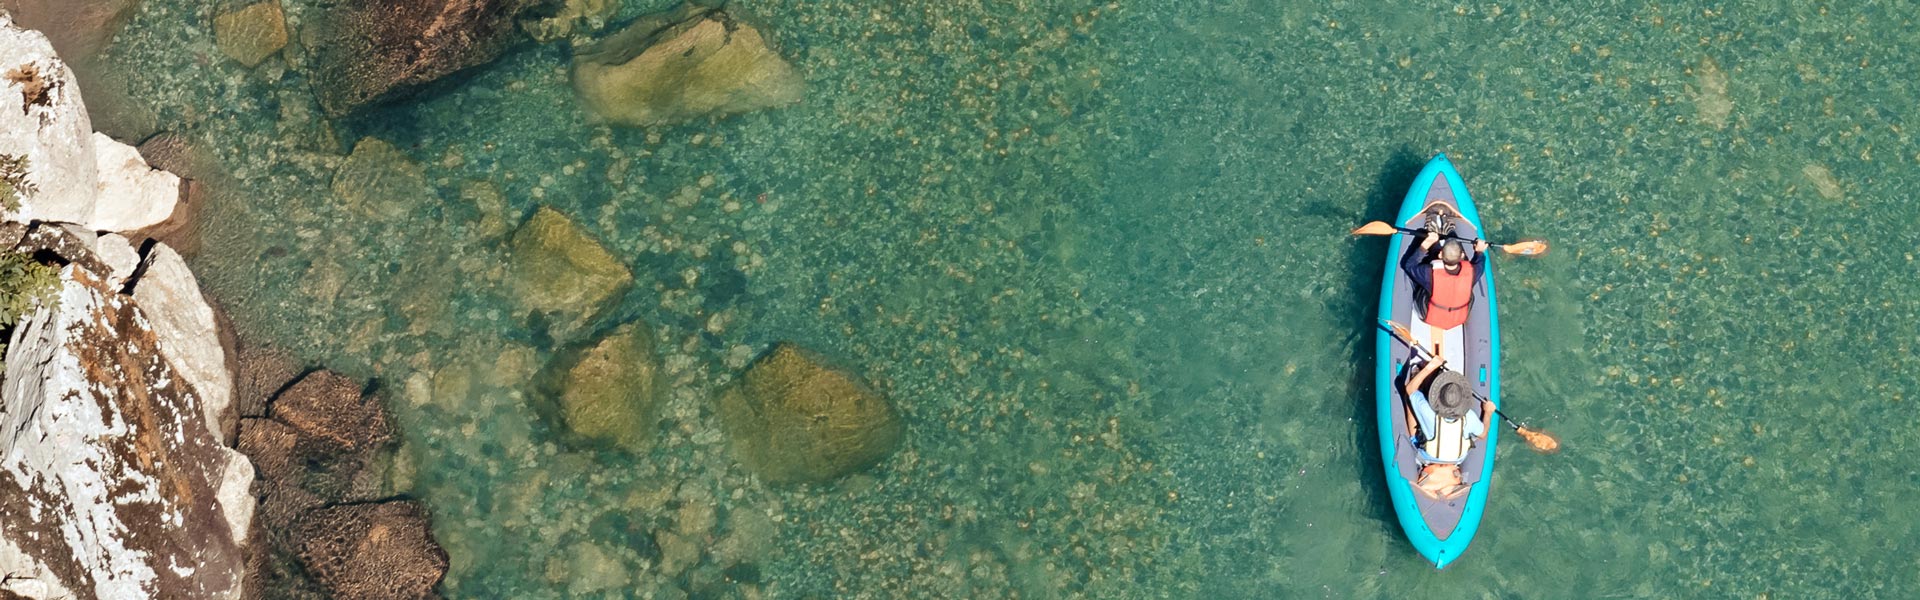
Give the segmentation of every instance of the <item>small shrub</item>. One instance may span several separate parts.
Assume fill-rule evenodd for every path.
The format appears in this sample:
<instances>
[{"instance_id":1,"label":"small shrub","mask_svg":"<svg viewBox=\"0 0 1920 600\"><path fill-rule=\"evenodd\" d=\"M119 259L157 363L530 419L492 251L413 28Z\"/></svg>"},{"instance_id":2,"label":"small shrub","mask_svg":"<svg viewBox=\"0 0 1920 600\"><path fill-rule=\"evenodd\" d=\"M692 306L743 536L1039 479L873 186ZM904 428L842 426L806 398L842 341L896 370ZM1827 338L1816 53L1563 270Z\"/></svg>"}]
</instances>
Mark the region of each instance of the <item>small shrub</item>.
<instances>
[{"instance_id":1,"label":"small shrub","mask_svg":"<svg viewBox=\"0 0 1920 600\"><path fill-rule=\"evenodd\" d=\"M26 157L0 154L0 210L11 213L20 209L20 195L35 193L37 190L32 183L26 180L29 161Z\"/></svg>"},{"instance_id":2,"label":"small shrub","mask_svg":"<svg viewBox=\"0 0 1920 600\"><path fill-rule=\"evenodd\" d=\"M9 334L19 319L44 303L52 301L60 284L58 272L54 268L41 263L22 253L5 252L0 254L0 334ZM4 358L6 337L0 335L0 359ZM0 371L4 371L4 362L0 362Z\"/></svg>"}]
</instances>

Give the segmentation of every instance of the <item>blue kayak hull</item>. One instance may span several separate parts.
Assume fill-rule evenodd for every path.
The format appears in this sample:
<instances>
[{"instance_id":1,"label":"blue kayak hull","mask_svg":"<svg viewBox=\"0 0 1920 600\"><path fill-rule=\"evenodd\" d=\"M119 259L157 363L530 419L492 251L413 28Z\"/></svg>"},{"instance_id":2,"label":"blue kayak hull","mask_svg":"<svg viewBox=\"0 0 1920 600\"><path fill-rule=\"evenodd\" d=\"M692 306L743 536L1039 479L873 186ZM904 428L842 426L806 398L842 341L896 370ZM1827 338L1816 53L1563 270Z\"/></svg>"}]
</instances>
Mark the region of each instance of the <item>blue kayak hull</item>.
<instances>
[{"instance_id":1,"label":"blue kayak hull","mask_svg":"<svg viewBox=\"0 0 1920 600\"><path fill-rule=\"evenodd\" d=\"M1408 349L1383 328L1376 337L1376 377L1377 415L1385 479L1399 523L1415 550L1440 569L1460 558L1476 534L1489 496L1500 424L1493 415L1486 435L1462 466L1463 480L1473 484L1465 497L1445 502L1416 492L1411 481L1419 471L1412 458L1412 442L1405 434L1405 400L1400 390ZM1472 380L1477 391L1500 407L1498 319L1494 293L1493 256L1489 255L1481 285L1476 287L1472 315L1460 332L1463 358L1448 364ZM1405 228L1423 220L1425 208L1436 203L1449 204L1470 226L1474 236L1485 229L1463 181L1444 154L1435 156L1414 180L1393 224ZM1380 317L1415 327L1425 327L1415 320L1412 283L1398 266L1403 252L1416 241L1405 233L1392 236L1381 292Z\"/></svg>"}]
</instances>

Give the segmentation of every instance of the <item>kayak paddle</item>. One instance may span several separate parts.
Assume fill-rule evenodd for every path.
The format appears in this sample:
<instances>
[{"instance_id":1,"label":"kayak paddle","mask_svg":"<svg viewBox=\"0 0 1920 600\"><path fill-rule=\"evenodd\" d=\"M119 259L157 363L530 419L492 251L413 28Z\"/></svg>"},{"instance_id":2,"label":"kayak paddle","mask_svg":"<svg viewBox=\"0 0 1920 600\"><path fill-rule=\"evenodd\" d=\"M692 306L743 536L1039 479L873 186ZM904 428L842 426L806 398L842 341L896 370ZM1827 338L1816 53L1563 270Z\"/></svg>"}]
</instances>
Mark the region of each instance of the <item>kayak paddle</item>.
<instances>
[{"instance_id":1,"label":"kayak paddle","mask_svg":"<svg viewBox=\"0 0 1920 600\"><path fill-rule=\"evenodd\" d=\"M1520 256L1537 256L1544 255L1549 249L1549 244L1544 240L1524 240L1508 244L1488 244L1508 254ZM1397 227L1382 221L1372 221L1352 231L1352 235L1372 235L1377 236L1392 235L1396 233L1404 233L1412 235L1421 235L1426 231ZM1452 239L1466 239L1448 235Z\"/></svg>"},{"instance_id":2,"label":"kayak paddle","mask_svg":"<svg viewBox=\"0 0 1920 600\"><path fill-rule=\"evenodd\" d=\"M1518 433L1532 449L1543 454L1554 454L1560 449L1560 443L1556 438L1542 430L1527 426L1508 416L1496 406L1495 412ZM1378 322L1409 348L1424 350L1416 341L1408 328L1388 319L1382 318Z\"/></svg>"}]
</instances>

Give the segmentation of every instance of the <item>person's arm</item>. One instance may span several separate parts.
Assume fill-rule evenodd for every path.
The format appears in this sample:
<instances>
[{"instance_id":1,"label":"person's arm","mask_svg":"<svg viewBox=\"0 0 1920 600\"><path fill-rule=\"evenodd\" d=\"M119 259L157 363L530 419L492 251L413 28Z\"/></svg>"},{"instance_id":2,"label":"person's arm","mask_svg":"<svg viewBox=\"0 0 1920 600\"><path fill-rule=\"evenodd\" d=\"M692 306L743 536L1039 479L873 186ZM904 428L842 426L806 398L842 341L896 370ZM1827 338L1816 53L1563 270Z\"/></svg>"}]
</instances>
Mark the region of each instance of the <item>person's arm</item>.
<instances>
[{"instance_id":1,"label":"person's arm","mask_svg":"<svg viewBox=\"0 0 1920 600\"><path fill-rule=\"evenodd\" d=\"M1429 251L1438 238L1433 234L1429 232L1418 245L1409 245L1400 262L1400 266L1409 276L1412 281L1422 289L1430 290L1432 286L1432 268L1427 259Z\"/></svg>"},{"instance_id":2,"label":"person's arm","mask_svg":"<svg viewBox=\"0 0 1920 600\"><path fill-rule=\"evenodd\" d=\"M1483 399L1481 409L1481 422L1482 428L1480 437L1484 438L1490 430L1491 424L1490 422L1492 413L1497 409L1490 400Z\"/></svg>"},{"instance_id":3,"label":"person's arm","mask_svg":"<svg viewBox=\"0 0 1920 600\"><path fill-rule=\"evenodd\" d=\"M1486 254L1487 242L1484 240L1477 240L1474 245L1474 252L1470 261L1473 268L1473 280L1472 284L1477 285L1484 276L1486 269Z\"/></svg>"},{"instance_id":4,"label":"person's arm","mask_svg":"<svg viewBox=\"0 0 1920 600\"><path fill-rule=\"evenodd\" d=\"M1429 377L1445 363L1445 356L1435 355L1412 377L1408 379L1405 389L1406 395L1410 397L1419 390L1425 381Z\"/></svg>"}]
</instances>

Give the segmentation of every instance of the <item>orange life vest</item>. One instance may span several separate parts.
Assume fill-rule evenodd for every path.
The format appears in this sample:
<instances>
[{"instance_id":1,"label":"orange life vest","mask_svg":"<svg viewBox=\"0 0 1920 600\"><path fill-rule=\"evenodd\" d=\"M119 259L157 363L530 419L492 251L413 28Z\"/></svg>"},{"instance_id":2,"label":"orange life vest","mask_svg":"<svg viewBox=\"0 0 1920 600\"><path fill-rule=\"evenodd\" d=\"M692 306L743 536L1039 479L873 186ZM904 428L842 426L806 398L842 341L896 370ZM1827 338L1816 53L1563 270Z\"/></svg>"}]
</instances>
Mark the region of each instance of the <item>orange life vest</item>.
<instances>
[{"instance_id":1,"label":"orange life vest","mask_svg":"<svg viewBox=\"0 0 1920 600\"><path fill-rule=\"evenodd\" d=\"M1467 321L1472 300L1472 288L1474 277L1474 268L1472 262L1463 260L1458 273L1448 273L1442 262L1434 261L1431 279L1432 287L1424 319L1430 326L1444 330L1459 326Z\"/></svg>"}]
</instances>

